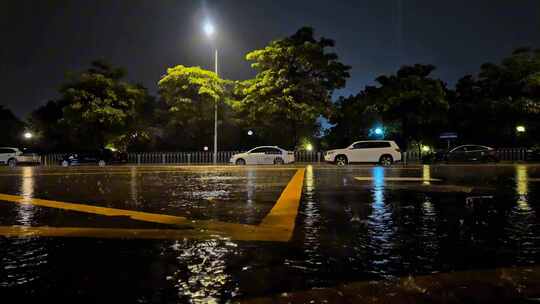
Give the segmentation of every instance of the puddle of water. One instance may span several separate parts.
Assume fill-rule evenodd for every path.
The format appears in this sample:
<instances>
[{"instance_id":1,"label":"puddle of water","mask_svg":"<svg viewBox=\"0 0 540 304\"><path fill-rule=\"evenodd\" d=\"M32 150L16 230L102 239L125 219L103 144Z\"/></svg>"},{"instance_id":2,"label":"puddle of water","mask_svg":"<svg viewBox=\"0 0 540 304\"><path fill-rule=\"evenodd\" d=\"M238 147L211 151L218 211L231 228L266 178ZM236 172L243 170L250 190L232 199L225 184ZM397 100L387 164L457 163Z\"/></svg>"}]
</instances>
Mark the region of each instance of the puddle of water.
<instances>
[{"instance_id":1,"label":"puddle of water","mask_svg":"<svg viewBox=\"0 0 540 304\"><path fill-rule=\"evenodd\" d=\"M540 170L526 166L483 169L423 166L420 170L388 170L381 167L350 170L318 170L312 167L306 167L303 195L295 233L290 243L246 242L232 242L227 239L161 241L127 240L0 238L0 293L12 292L31 299L58 299L58 295L73 299L110 299L116 295L123 301L146 303L157 302L186 303L221 303L231 299L255 298L337 286L346 282L369 282L375 280L384 286L403 286L408 290L423 290L431 276L444 277L446 273L466 273L455 276L445 293L462 288L479 288L478 293L491 294L491 290L466 280L470 270L488 270L500 267L534 267L540 263L539 183L530 182L540 175ZM208 217L239 219L255 223L267 213L282 189L276 185L292 176L266 176L261 173L249 172L239 177L220 173L223 178L213 178L209 172L204 176L126 176L122 179L100 181L104 195L121 196L136 208L158 203L159 208L186 207L193 213L200 207ZM18 194L29 196L45 193L44 187L60 181L33 179L29 170L26 178L17 180ZM35 225L40 211L21 205L9 213L19 225ZM538 278L524 271L503 280L517 290L540 285ZM429 191L436 186L432 179L442 179L446 185L474 188L470 191ZM418 176L426 177L414 185L385 182L385 177ZM360 183L354 176L371 176L371 181ZM189 195L198 198L196 206L184 197ZM258 205L266 200L270 201L266 209ZM369 292L368 283L358 291ZM194 190L188 193L183 186Z\"/></svg>"}]
</instances>

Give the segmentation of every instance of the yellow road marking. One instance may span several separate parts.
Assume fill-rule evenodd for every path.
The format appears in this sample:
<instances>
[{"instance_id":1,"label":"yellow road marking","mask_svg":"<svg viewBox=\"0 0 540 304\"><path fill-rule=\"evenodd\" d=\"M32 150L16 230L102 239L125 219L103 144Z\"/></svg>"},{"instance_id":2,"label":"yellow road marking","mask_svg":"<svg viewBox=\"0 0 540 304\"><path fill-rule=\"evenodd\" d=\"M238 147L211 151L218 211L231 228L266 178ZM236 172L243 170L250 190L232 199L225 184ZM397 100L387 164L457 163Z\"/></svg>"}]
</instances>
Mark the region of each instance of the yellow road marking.
<instances>
[{"instance_id":1,"label":"yellow road marking","mask_svg":"<svg viewBox=\"0 0 540 304\"><path fill-rule=\"evenodd\" d=\"M184 217L150 213L120 209L81 204L71 203L33 198L4 194L0 194L0 201L12 202L13 203L33 205L37 206L61 209L108 216L126 216L132 219L142 221L164 224L180 225L186 223L187 219Z\"/></svg>"},{"instance_id":2,"label":"yellow road marking","mask_svg":"<svg viewBox=\"0 0 540 304\"><path fill-rule=\"evenodd\" d=\"M414 177L384 177L380 179L383 181L443 181L440 179L430 178ZM363 181L372 181L376 178L370 177L355 177L356 180Z\"/></svg>"},{"instance_id":3,"label":"yellow road marking","mask_svg":"<svg viewBox=\"0 0 540 304\"><path fill-rule=\"evenodd\" d=\"M217 235L228 237L237 240L252 240L288 242L292 236L301 196L305 169L303 168L298 170L289 182L275 205L269 213L263 220L260 225L252 225L231 223L209 220L200 221L187 219L183 217L96 206L40 199L4 194L0 194L0 201L39 206L109 216L126 216L135 220L164 224L177 225L184 225L184 229L120 229L112 228L42 227L0 226L0 235L11 236L67 236L117 238L161 238L165 239L186 237L193 238L206 238ZM160 231L164 233L160 237Z\"/></svg>"},{"instance_id":4,"label":"yellow road marking","mask_svg":"<svg viewBox=\"0 0 540 304\"><path fill-rule=\"evenodd\" d=\"M233 229L230 227L219 227L219 230L205 229L200 228L194 229L137 229L115 228L75 227L23 226L0 226L0 235L8 237L70 237L103 238L138 239L182 239L186 238L195 239L205 239L219 237L228 238L232 240L247 241L265 241L286 242L290 240L276 232L276 229L266 228L261 228L257 226L237 224L229 224L237 226Z\"/></svg>"},{"instance_id":5,"label":"yellow road marking","mask_svg":"<svg viewBox=\"0 0 540 304\"><path fill-rule=\"evenodd\" d=\"M260 225L262 227L268 227L281 228L283 229L282 233L289 233L289 238L291 237L294 230L296 218L298 212L302 191L305 172L305 169L298 169L298 170L290 181L278 200L267 216L262 221Z\"/></svg>"}]
</instances>

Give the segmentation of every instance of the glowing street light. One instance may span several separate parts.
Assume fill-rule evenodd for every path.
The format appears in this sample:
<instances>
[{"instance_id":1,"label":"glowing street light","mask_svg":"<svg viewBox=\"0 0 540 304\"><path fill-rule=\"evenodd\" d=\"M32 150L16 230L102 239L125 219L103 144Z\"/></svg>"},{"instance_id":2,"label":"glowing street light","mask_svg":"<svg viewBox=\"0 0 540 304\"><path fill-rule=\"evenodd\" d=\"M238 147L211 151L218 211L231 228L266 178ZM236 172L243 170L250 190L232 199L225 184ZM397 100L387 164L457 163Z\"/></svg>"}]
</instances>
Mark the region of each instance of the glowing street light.
<instances>
[{"instance_id":1,"label":"glowing street light","mask_svg":"<svg viewBox=\"0 0 540 304\"><path fill-rule=\"evenodd\" d=\"M519 133L524 133L526 130L525 126L521 125L517 125L519 126L516 126L516 131Z\"/></svg>"},{"instance_id":2,"label":"glowing street light","mask_svg":"<svg viewBox=\"0 0 540 304\"><path fill-rule=\"evenodd\" d=\"M205 21L207 22L203 25L203 29L206 35L209 37L213 36L215 32L215 28L214 28L213 24L208 21Z\"/></svg>"},{"instance_id":3,"label":"glowing street light","mask_svg":"<svg viewBox=\"0 0 540 304\"><path fill-rule=\"evenodd\" d=\"M425 145L424 144L421 148L423 152L429 152L430 151L430 147Z\"/></svg>"},{"instance_id":4,"label":"glowing street light","mask_svg":"<svg viewBox=\"0 0 540 304\"><path fill-rule=\"evenodd\" d=\"M31 139L33 136L34 135L30 132L25 132L23 135L25 139Z\"/></svg>"},{"instance_id":5,"label":"glowing street light","mask_svg":"<svg viewBox=\"0 0 540 304\"><path fill-rule=\"evenodd\" d=\"M383 130L380 128L376 128L374 131L375 134L377 135L381 135L383 134Z\"/></svg>"},{"instance_id":6,"label":"glowing street light","mask_svg":"<svg viewBox=\"0 0 540 304\"><path fill-rule=\"evenodd\" d=\"M254 133L252 130L248 130L247 135L252 136Z\"/></svg>"},{"instance_id":7,"label":"glowing street light","mask_svg":"<svg viewBox=\"0 0 540 304\"><path fill-rule=\"evenodd\" d=\"M209 147L208 149L208 146L204 146L203 150L206 151L208 151Z\"/></svg>"},{"instance_id":8,"label":"glowing street light","mask_svg":"<svg viewBox=\"0 0 540 304\"><path fill-rule=\"evenodd\" d=\"M306 144L306 147L305 147L307 151L312 151L313 149L313 145L310 143Z\"/></svg>"}]
</instances>

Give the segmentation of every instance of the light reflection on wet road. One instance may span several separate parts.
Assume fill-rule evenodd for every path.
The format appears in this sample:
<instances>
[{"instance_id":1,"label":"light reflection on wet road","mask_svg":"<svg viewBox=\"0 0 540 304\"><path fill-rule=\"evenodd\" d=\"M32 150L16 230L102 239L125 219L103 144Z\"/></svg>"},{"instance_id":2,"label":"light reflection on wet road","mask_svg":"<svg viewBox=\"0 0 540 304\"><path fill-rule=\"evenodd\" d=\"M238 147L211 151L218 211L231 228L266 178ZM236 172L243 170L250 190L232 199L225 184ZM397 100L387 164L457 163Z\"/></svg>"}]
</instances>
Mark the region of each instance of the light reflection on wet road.
<instances>
[{"instance_id":1,"label":"light reflection on wet road","mask_svg":"<svg viewBox=\"0 0 540 304\"><path fill-rule=\"evenodd\" d=\"M221 236L203 240L110 240L74 238L0 237L0 293L31 299L60 299L93 302L120 300L124 302L217 303L233 298L244 299L336 286L344 282L378 280L396 285L404 276L421 276L504 267L536 267L540 262L540 221L538 217L540 167L523 165L482 166L424 166L404 168L307 166L305 174L304 187L294 235L289 243L234 241ZM240 169L184 168L114 167L105 169L81 168L67 171L70 175L58 174L66 171L61 169L19 168L15 170L0 169L0 193L92 204L103 206L238 223L258 224L273 206L295 170L274 170L269 167ZM0 202L0 225L160 228L160 225L27 205ZM527 277L522 277L521 289L540 282L527 282ZM420 181L399 181L403 177L418 177ZM491 291L478 289L479 293Z\"/></svg>"}]
</instances>

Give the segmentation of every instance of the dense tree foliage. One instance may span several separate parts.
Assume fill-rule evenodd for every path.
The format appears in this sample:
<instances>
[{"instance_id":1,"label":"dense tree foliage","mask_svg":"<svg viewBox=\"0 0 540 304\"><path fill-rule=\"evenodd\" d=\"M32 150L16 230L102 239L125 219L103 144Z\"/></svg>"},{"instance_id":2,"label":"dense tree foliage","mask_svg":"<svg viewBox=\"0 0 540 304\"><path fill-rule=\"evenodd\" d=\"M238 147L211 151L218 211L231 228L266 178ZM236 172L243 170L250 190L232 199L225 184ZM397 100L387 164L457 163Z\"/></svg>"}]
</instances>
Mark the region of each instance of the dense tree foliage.
<instances>
[{"instance_id":1,"label":"dense tree foliage","mask_svg":"<svg viewBox=\"0 0 540 304\"><path fill-rule=\"evenodd\" d=\"M61 98L56 101L50 101L32 113L31 118L32 128L44 133L47 137L57 141L54 145L54 149L70 148L83 149L102 148L108 145L117 146L124 149L132 142L140 139L144 132L141 128L145 126L144 119L148 117L138 112L146 108L145 104L151 102L146 89L141 86L130 84L122 80L125 74L123 70L100 61L92 62L92 67L83 72L69 75L67 81L60 88Z\"/></svg>"},{"instance_id":2,"label":"dense tree foliage","mask_svg":"<svg viewBox=\"0 0 540 304\"><path fill-rule=\"evenodd\" d=\"M245 117L254 124L261 126L264 136L280 143L291 147L297 144L300 137L312 135L318 129L317 118L328 114L331 106L331 97L334 90L345 86L346 80L349 76L349 67L339 62L336 54L328 51L335 45L333 41L325 38L315 39L313 29L305 27L300 29L290 37L274 41L262 49L252 51L246 55L246 59L253 62L252 66L257 72L255 78L241 83L239 95L243 97L237 108L245 113ZM278 120L280 127L275 127ZM285 138L283 134L290 134Z\"/></svg>"},{"instance_id":3,"label":"dense tree foliage","mask_svg":"<svg viewBox=\"0 0 540 304\"><path fill-rule=\"evenodd\" d=\"M366 111L367 103L364 91L363 91L358 94L347 97L340 97L334 104L333 109L327 120L333 125L327 132L323 142L324 147L344 147L359 139L368 137L369 129L373 127L377 122L378 118L376 115L372 115Z\"/></svg>"},{"instance_id":4,"label":"dense tree foliage","mask_svg":"<svg viewBox=\"0 0 540 304\"><path fill-rule=\"evenodd\" d=\"M445 122L448 109L448 104L443 83L439 80L428 77L435 67L430 65L422 65L418 64L413 66L405 66L399 69L395 75L377 77L378 86L370 86L356 96L352 96L346 99L340 99L335 108L336 113L331 116L331 122L336 124L330 133L335 143L343 144L368 135L368 130L376 125L384 126L387 136L395 139L405 146L411 141L420 142L426 139L435 137Z\"/></svg>"},{"instance_id":5,"label":"dense tree foliage","mask_svg":"<svg viewBox=\"0 0 540 304\"><path fill-rule=\"evenodd\" d=\"M461 133L466 139L480 143L504 145L531 144L540 137L540 50L518 49L510 56L502 60L500 64L487 63L482 65L478 77L466 76L460 79L456 85L455 94L451 100L451 108L450 115L453 127ZM527 133L522 135L516 134L516 125L526 125Z\"/></svg>"},{"instance_id":6,"label":"dense tree foliage","mask_svg":"<svg viewBox=\"0 0 540 304\"><path fill-rule=\"evenodd\" d=\"M196 67L187 67L180 65L175 67L167 69L167 72L158 83L160 96L164 102L165 108L164 118L166 119L165 132L165 138L170 142L173 138L179 145L172 143L171 147L180 146L189 149L199 149L206 145L210 147L213 143L214 121L214 109L217 102L220 108L219 114L223 115L223 101L227 100L226 91L226 82L213 72Z\"/></svg>"},{"instance_id":7,"label":"dense tree foliage","mask_svg":"<svg viewBox=\"0 0 540 304\"><path fill-rule=\"evenodd\" d=\"M376 80L381 86L366 89L366 97L368 104L366 111L374 115L380 116L383 124L394 124L393 134L406 146L412 141L420 142L426 139L435 137L445 122L448 109L448 104L443 83L439 80L428 77L435 68L431 65L423 65L417 64L413 66L405 66L399 69L396 75L386 76L380 76Z\"/></svg>"},{"instance_id":8,"label":"dense tree foliage","mask_svg":"<svg viewBox=\"0 0 540 304\"><path fill-rule=\"evenodd\" d=\"M21 141L21 136L23 135L25 124L14 115L12 111L6 108L2 105L0 105L0 128L2 136L2 142L1 146L17 146Z\"/></svg>"}]
</instances>

